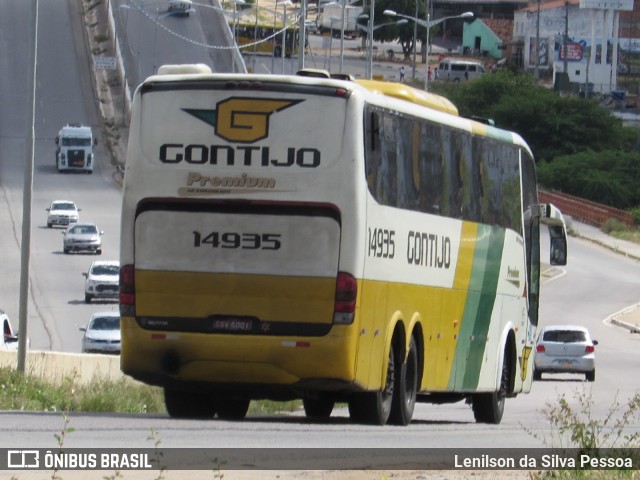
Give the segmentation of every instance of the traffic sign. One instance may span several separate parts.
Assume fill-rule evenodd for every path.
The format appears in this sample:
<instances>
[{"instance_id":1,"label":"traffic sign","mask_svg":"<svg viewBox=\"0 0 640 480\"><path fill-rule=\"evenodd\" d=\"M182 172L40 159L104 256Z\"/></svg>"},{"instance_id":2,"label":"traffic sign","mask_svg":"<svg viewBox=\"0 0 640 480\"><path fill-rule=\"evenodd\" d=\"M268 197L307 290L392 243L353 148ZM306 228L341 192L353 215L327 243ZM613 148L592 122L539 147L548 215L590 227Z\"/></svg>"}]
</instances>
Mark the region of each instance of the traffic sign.
<instances>
[{"instance_id":1,"label":"traffic sign","mask_svg":"<svg viewBox=\"0 0 640 480\"><path fill-rule=\"evenodd\" d=\"M116 61L115 57L98 56L94 56L93 59L94 69L99 70L97 69L101 69L116 70Z\"/></svg>"}]
</instances>

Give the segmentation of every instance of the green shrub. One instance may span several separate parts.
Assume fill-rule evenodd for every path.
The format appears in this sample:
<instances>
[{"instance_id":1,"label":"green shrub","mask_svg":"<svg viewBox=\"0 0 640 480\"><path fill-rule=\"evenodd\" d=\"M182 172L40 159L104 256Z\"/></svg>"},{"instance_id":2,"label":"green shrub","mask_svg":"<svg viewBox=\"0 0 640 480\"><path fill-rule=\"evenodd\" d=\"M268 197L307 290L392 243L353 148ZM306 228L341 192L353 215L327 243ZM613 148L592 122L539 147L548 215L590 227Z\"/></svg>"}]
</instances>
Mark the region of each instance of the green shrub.
<instances>
[{"instance_id":1,"label":"green shrub","mask_svg":"<svg viewBox=\"0 0 640 480\"><path fill-rule=\"evenodd\" d=\"M624 232L629 230L627 226L623 223L618 220L613 218L609 218L601 228L604 233L610 234L614 232Z\"/></svg>"},{"instance_id":2,"label":"green shrub","mask_svg":"<svg viewBox=\"0 0 640 480\"><path fill-rule=\"evenodd\" d=\"M640 446L640 433L636 427L640 419L640 393L636 393L624 406L615 396L611 406L603 418L596 418L593 413L594 401L589 390L574 391L574 402L570 402L564 393L559 397L556 404L547 403L542 413L551 425L551 433L540 435L534 432L526 431L549 448L576 449L581 453L593 452L597 457L597 449L620 449L627 452ZM540 472L531 476L535 480L558 479L638 479L636 470L554 470L556 471Z\"/></svg>"}]
</instances>

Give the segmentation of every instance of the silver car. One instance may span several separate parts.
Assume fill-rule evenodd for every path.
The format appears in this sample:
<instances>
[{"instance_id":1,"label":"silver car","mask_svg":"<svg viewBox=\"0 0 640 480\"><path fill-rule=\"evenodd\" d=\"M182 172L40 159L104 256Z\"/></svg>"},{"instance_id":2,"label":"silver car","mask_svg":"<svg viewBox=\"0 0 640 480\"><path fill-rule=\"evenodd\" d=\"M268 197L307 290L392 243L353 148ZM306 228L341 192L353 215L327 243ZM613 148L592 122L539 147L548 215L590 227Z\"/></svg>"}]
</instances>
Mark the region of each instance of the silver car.
<instances>
[{"instance_id":1,"label":"silver car","mask_svg":"<svg viewBox=\"0 0 640 480\"><path fill-rule=\"evenodd\" d=\"M79 221L79 210L73 201L67 200L56 200L51 203L50 207L46 209L48 213L47 218L47 227L50 228L54 225L59 225L66 226Z\"/></svg>"},{"instance_id":2,"label":"silver car","mask_svg":"<svg viewBox=\"0 0 640 480\"><path fill-rule=\"evenodd\" d=\"M587 381L593 382L595 378L595 347L599 342L592 340L587 329L581 326L571 325L554 325L544 327L538 337L534 359L534 365L533 380L540 380L542 373L575 373L584 374Z\"/></svg>"},{"instance_id":3,"label":"silver car","mask_svg":"<svg viewBox=\"0 0 640 480\"><path fill-rule=\"evenodd\" d=\"M109 311L107 312L101 312L93 314L87 326L79 329L85 332L82 341L82 353L114 353L119 354L121 349L120 317L119 312Z\"/></svg>"},{"instance_id":4,"label":"silver car","mask_svg":"<svg viewBox=\"0 0 640 480\"><path fill-rule=\"evenodd\" d=\"M191 0L169 0L168 12L173 14L180 15L184 15L189 16L189 14L193 9L193 5Z\"/></svg>"},{"instance_id":5,"label":"silver car","mask_svg":"<svg viewBox=\"0 0 640 480\"><path fill-rule=\"evenodd\" d=\"M75 251L87 251L98 254L102 254L102 238L103 232L99 230L96 224L80 223L69 226L63 233L63 250L65 254Z\"/></svg>"},{"instance_id":6,"label":"silver car","mask_svg":"<svg viewBox=\"0 0 640 480\"><path fill-rule=\"evenodd\" d=\"M86 278L85 283L85 302L90 303L92 299L118 299L119 295L119 261L114 260L112 261L94 261L87 272L83 272L83 276Z\"/></svg>"}]
</instances>

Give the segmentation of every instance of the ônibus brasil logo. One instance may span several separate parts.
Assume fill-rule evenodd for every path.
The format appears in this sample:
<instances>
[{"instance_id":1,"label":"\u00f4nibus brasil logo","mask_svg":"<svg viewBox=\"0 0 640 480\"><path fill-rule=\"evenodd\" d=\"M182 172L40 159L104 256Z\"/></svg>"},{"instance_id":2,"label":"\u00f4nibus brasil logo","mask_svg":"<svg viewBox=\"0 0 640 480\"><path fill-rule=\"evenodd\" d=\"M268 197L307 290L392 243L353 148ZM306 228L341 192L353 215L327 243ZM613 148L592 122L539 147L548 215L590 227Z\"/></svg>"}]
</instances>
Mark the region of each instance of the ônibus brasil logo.
<instances>
[{"instance_id":1,"label":"\u00f4nibus brasil logo","mask_svg":"<svg viewBox=\"0 0 640 480\"><path fill-rule=\"evenodd\" d=\"M274 113L279 112L299 103L304 100L284 100L242 97L244 98L230 98L218 103L215 110L205 109L193 109L185 108L184 111L204 122L214 127L216 135L230 142L247 143L252 143L268 137L270 116Z\"/></svg>"}]
</instances>

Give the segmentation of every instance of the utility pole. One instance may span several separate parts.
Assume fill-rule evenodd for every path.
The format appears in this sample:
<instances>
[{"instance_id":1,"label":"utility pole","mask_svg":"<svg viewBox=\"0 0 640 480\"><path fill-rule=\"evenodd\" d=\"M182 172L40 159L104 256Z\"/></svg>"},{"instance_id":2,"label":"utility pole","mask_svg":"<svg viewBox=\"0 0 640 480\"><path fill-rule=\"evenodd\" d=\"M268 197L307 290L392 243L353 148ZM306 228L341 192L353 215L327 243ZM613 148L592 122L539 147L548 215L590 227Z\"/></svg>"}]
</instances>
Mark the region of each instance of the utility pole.
<instances>
[{"instance_id":1,"label":"utility pole","mask_svg":"<svg viewBox=\"0 0 640 480\"><path fill-rule=\"evenodd\" d=\"M563 42L564 62L564 73L568 73L567 45L569 36L568 33L568 27L569 5L569 1L565 0L565 29Z\"/></svg>"},{"instance_id":2,"label":"utility pole","mask_svg":"<svg viewBox=\"0 0 640 480\"><path fill-rule=\"evenodd\" d=\"M539 53L540 45L540 1L542 0L537 0L537 6L536 29L535 52L535 65L534 78L537 82L539 79L539 67L540 51Z\"/></svg>"},{"instance_id":3,"label":"utility pole","mask_svg":"<svg viewBox=\"0 0 640 480\"><path fill-rule=\"evenodd\" d=\"M416 76L416 65L417 61L416 57L417 49L417 25L418 27L417 21L414 21L413 44L413 60L412 79L415 80ZM415 13L414 18L418 18L418 0L415 0Z\"/></svg>"},{"instance_id":4,"label":"utility pole","mask_svg":"<svg viewBox=\"0 0 640 480\"><path fill-rule=\"evenodd\" d=\"M305 61L306 34L307 8L307 0L302 0L301 3L302 10L301 11L301 15L299 31L298 62L298 69L300 70L304 69Z\"/></svg>"}]
</instances>

